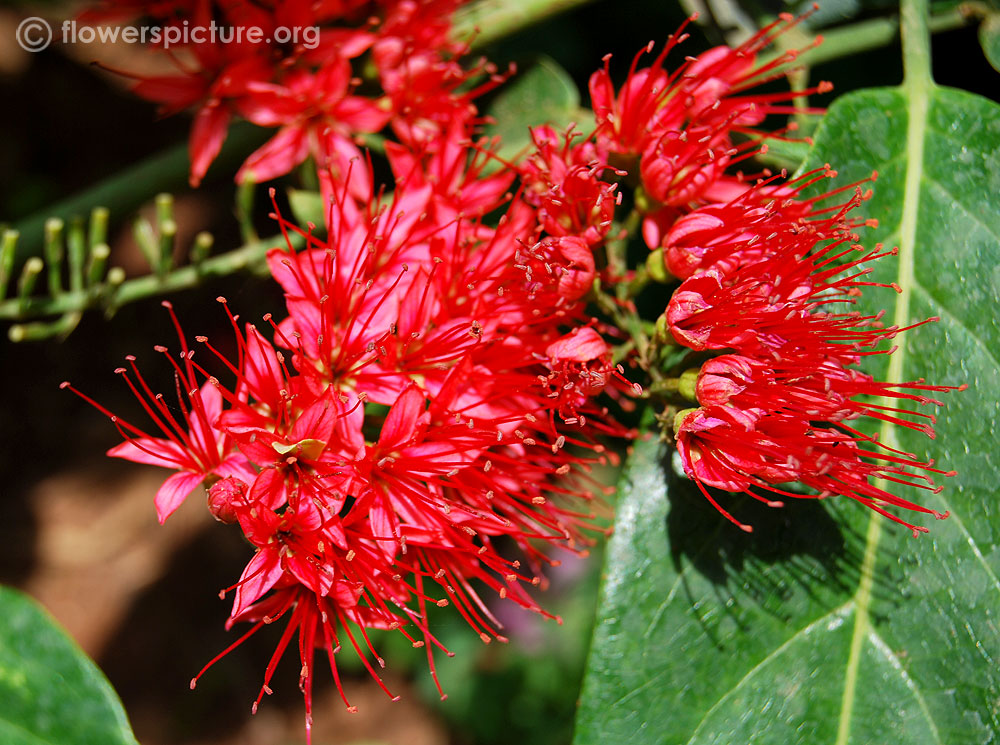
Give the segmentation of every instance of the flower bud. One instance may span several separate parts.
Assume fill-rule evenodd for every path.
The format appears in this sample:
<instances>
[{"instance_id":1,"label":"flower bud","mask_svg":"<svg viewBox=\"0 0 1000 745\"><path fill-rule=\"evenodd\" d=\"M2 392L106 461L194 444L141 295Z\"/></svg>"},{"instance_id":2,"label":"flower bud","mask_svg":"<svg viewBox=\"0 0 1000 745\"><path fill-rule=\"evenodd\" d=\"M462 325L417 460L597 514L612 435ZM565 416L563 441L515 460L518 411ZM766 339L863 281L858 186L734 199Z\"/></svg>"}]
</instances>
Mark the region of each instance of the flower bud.
<instances>
[{"instance_id":1,"label":"flower bud","mask_svg":"<svg viewBox=\"0 0 1000 745\"><path fill-rule=\"evenodd\" d=\"M646 263L646 267L648 275L651 279L659 283L665 284L675 279L668 271L666 267L664 252L662 247L651 252L647 258Z\"/></svg>"},{"instance_id":2,"label":"flower bud","mask_svg":"<svg viewBox=\"0 0 1000 745\"><path fill-rule=\"evenodd\" d=\"M727 404L733 396L739 395L753 380L755 372L761 373L763 365L743 356L730 354L720 356L707 361L700 370L696 382L696 398L703 406Z\"/></svg>"},{"instance_id":3,"label":"flower bud","mask_svg":"<svg viewBox=\"0 0 1000 745\"><path fill-rule=\"evenodd\" d=\"M691 401L699 401L698 397L696 393L696 387L698 383L701 372L698 368L692 368L683 372L679 378L678 389L678 393L685 398Z\"/></svg>"},{"instance_id":4,"label":"flower bud","mask_svg":"<svg viewBox=\"0 0 1000 745\"><path fill-rule=\"evenodd\" d=\"M700 268L711 243L717 240L716 234L724 227L723 221L715 215L703 211L689 214L679 218L669 231L663 240L665 247L664 264L666 271L681 279L685 279Z\"/></svg>"},{"instance_id":5,"label":"flower bud","mask_svg":"<svg viewBox=\"0 0 1000 745\"><path fill-rule=\"evenodd\" d=\"M655 338L657 343L663 346L673 345L675 342L669 328L669 322L666 311L657 318L655 325Z\"/></svg>"},{"instance_id":6,"label":"flower bud","mask_svg":"<svg viewBox=\"0 0 1000 745\"><path fill-rule=\"evenodd\" d=\"M595 276L595 263L592 250L585 240L576 236L564 236L548 239L568 263L564 272L559 278L558 287L559 294L569 300L574 301L580 299L592 289Z\"/></svg>"},{"instance_id":7,"label":"flower bud","mask_svg":"<svg viewBox=\"0 0 1000 745\"><path fill-rule=\"evenodd\" d=\"M673 422L673 430L675 439L682 428L686 420L691 416L697 413L701 409L697 408L689 408L676 412Z\"/></svg>"},{"instance_id":8,"label":"flower bud","mask_svg":"<svg viewBox=\"0 0 1000 745\"><path fill-rule=\"evenodd\" d=\"M244 500L247 489L247 484L241 480L234 477L228 477L218 481L209 488L207 500L209 510L215 519L224 523L237 523L237 514L234 506L236 502Z\"/></svg>"},{"instance_id":9,"label":"flower bud","mask_svg":"<svg viewBox=\"0 0 1000 745\"><path fill-rule=\"evenodd\" d=\"M600 358L610 351L607 344L593 328L583 327L575 330L552 343L546 349L546 353L553 362L589 362Z\"/></svg>"}]
</instances>

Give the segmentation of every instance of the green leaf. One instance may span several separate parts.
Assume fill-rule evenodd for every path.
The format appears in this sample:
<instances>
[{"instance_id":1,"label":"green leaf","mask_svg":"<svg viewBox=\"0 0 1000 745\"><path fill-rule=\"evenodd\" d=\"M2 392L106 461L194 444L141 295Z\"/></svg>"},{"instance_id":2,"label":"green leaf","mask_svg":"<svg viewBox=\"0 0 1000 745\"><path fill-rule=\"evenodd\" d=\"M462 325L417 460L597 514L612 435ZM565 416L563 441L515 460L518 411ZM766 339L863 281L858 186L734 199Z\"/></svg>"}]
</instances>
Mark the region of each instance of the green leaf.
<instances>
[{"instance_id":1,"label":"green leaf","mask_svg":"<svg viewBox=\"0 0 1000 745\"><path fill-rule=\"evenodd\" d=\"M1000 324L996 310L1000 297L1000 108L983 98L927 84L920 86L862 91L840 98L831 108L816 135L811 164L833 163L845 184L879 171L874 196L862 209L881 223L862 240L900 246L899 258L875 261L873 280L900 284L901 294L873 287L864 300L887 308L887 322L903 326L934 315L942 319L899 335L885 377L971 387L945 396L934 441L905 428L883 427L882 440L959 472L939 494L908 495L951 516L920 537L846 499L792 501L776 511L740 498L725 504L756 531L746 536L717 516L690 483L663 467L653 442L639 444L626 475L577 723L576 744L629 743L861 745L867 743L970 745L1000 741L1000 580L1000 499L997 475Z\"/></svg>"},{"instance_id":2,"label":"green leaf","mask_svg":"<svg viewBox=\"0 0 1000 745\"><path fill-rule=\"evenodd\" d=\"M324 230L326 223L325 207L320 192L298 189L288 188L287 195L293 215L297 223L304 228L310 223Z\"/></svg>"},{"instance_id":3,"label":"green leaf","mask_svg":"<svg viewBox=\"0 0 1000 745\"><path fill-rule=\"evenodd\" d=\"M0 741L7 745L137 745L120 701L102 673L44 610L28 597L12 589L0 587L0 732Z\"/></svg>"},{"instance_id":4,"label":"green leaf","mask_svg":"<svg viewBox=\"0 0 1000 745\"><path fill-rule=\"evenodd\" d=\"M528 127L549 124L560 130L580 118L580 98L578 90L567 72L553 60L541 55L537 61L506 84L489 107L488 114L497 121L486 129L487 134L501 136L501 156L512 157L530 145L531 141Z\"/></svg>"},{"instance_id":5,"label":"green leaf","mask_svg":"<svg viewBox=\"0 0 1000 745\"><path fill-rule=\"evenodd\" d=\"M990 64L998 71L1000 71L1000 13L994 12L988 15L982 22L979 28L979 40L984 53Z\"/></svg>"}]
</instances>

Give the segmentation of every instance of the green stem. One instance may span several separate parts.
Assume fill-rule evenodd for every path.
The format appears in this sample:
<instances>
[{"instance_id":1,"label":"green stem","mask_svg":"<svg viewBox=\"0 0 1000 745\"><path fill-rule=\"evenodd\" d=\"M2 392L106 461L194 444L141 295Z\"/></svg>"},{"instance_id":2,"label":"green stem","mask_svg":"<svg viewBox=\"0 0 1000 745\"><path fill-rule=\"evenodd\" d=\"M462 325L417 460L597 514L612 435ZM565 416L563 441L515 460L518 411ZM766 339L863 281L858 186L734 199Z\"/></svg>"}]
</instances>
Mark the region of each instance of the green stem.
<instances>
[{"instance_id":1,"label":"green stem","mask_svg":"<svg viewBox=\"0 0 1000 745\"><path fill-rule=\"evenodd\" d=\"M904 78L904 86L912 91L918 87L922 89L932 81L930 43L928 0L901 0L901 34L903 50Z\"/></svg>"},{"instance_id":2,"label":"green stem","mask_svg":"<svg viewBox=\"0 0 1000 745\"><path fill-rule=\"evenodd\" d=\"M238 249L207 259L196 264L182 267L160 276L154 274L125 281L101 284L82 291L64 292L56 297L25 297L0 302L0 320L20 320L58 315L101 307L113 312L118 307L143 299L194 287L211 277L225 276L244 269L261 269L267 252L272 247L285 245L284 236L274 236L269 239L245 245ZM294 248L300 248L304 241L298 234L289 233Z\"/></svg>"},{"instance_id":3,"label":"green stem","mask_svg":"<svg viewBox=\"0 0 1000 745\"><path fill-rule=\"evenodd\" d=\"M894 41L900 35L900 20L898 16L889 16L855 23L823 33L823 43L819 46L803 53L797 60L797 64L813 66L844 57L880 48ZM935 33L959 28L968 24L973 16L965 5L933 15L927 19L926 28ZM762 55L762 61L770 61L776 54ZM924 18L927 18L927 4L923 3Z\"/></svg>"},{"instance_id":4,"label":"green stem","mask_svg":"<svg viewBox=\"0 0 1000 745\"><path fill-rule=\"evenodd\" d=\"M237 220L240 226L241 236L244 243L252 243L259 242L259 237L253 224L253 217L256 192L256 183L251 176L237 186L235 209Z\"/></svg>"},{"instance_id":5,"label":"green stem","mask_svg":"<svg viewBox=\"0 0 1000 745\"><path fill-rule=\"evenodd\" d=\"M453 36L458 39L464 39L475 33L476 35L472 43L472 48L480 48L563 11L583 5L591 0L479 0L456 10L453 19Z\"/></svg>"},{"instance_id":6,"label":"green stem","mask_svg":"<svg viewBox=\"0 0 1000 745\"><path fill-rule=\"evenodd\" d=\"M643 321L632 307L625 307L613 297L604 291L599 281L595 281L594 291L591 296L598 307L607 315L612 318L618 328L628 333L630 340L616 348L615 362L619 362L629 350L635 350L640 367L648 373L655 381L661 377L658 370L650 364L649 353L651 347L650 340L643 326Z\"/></svg>"},{"instance_id":7,"label":"green stem","mask_svg":"<svg viewBox=\"0 0 1000 745\"><path fill-rule=\"evenodd\" d=\"M40 253L43 243L44 226L49 217L58 217L68 222L73 216L89 214L96 206L113 205L117 214L128 214L160 192L179 190L187 186L189 169L188 147L186 143L167 149L113 175L64 200L48 206L17 222L15 227L20 233L15 263L19 264L29 257ZM248 151L262 142L270 132L247 124L240 124L233 127L221 152L209 173L231 173L246 156Z\"/></svg>"},{"instance_id":8,"label":"green stem","mask_svg":"<svg viewBox=\"0 0 1000 745\"><path fill-rule=\"evenodd\" d=\"M628 266L626 253L628 238L635 234L639 226L642 217L634 209L627 217L621 226L614 226L613 231L620 230L624 233L624 237L607 240L605 246L606 259L608 268L613 276L617 279L616 286L616 295L619 300L625 300L626 285L623 280L628 271Z\"/></svg>"},{"instance_id":9,"label":"green stem","mask_svg":"<svg viewBox=\"0 0 1000 745\"><path fill-rule=\"evenodd\" d=\"M614 347L612 351L612 363L616 365L622 363L635 349L635 345L634 341L630 339L623 343Z\"/></svg>"}]
</instances>

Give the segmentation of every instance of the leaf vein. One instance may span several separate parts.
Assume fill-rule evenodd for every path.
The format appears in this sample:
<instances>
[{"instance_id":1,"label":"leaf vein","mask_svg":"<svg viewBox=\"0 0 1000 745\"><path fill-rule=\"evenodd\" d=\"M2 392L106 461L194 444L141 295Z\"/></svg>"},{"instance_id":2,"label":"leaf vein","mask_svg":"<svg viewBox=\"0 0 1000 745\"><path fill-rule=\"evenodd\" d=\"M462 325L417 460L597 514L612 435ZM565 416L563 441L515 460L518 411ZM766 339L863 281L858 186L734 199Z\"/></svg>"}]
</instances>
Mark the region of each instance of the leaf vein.
<instances>
[{"instance_id":1,"label":"leaf vein","mask_svg":"<svg viewBox=\"0 0 1000 745\"><path fill-rule=\"evenodd\" d=\"M914 288L934 304L936 308L944 312L948 319L965 332L970 338L974 340L988 358L993 365L1000 369L1000 359L991 351L989 347L969 326L961 317L954 313L945 303L918 280L914 278L913 283Z\"/></svg>"},{"instance_id":2,"label":"leaf vein","mask_svg":"<svg viewBox=\"0 0 1000 745\"><path fill-rule=\"evenodd\" d=\"M961 211L974 223L979 226L991 237L1000 244L1000 233L991 226L984 222L982 218L969 208L946 187L940 181L924 174L923 180L928 186L935 187L946 196L952 202L952 206L961 208Z\"/></svg>"},{"instance_id":3,"label":"leaf vein","mask_svg":"<svg viewBox=\"0 0 1000 745\"><path fill-rule=\"evenodd\" d=\"M877 651L881 653L898 673L906 686L912 693L922 714L927 721L930 731L936 743L943 745L942 739L922 693L915 681L904 668L901 660L898 656L881 637L875 629L869 626L869 640Z\"/></svg>"},{"instance_id":4,"label":"leaf vein","mask_svg":"<svg viewBox=\"0 0 1000 745\"><path fill-rule=\"evenodd\" d=\"M778 656L797 640L831 618L840 615L846 615L856 606L853 599L824 614L812 622L798 630L784 642L769 653L752 668L733 686L722 695L704 714L688 740L686 745L691 745L711 715L728 699L749 681L770 661Z\"/></svg>"}]
</instances>

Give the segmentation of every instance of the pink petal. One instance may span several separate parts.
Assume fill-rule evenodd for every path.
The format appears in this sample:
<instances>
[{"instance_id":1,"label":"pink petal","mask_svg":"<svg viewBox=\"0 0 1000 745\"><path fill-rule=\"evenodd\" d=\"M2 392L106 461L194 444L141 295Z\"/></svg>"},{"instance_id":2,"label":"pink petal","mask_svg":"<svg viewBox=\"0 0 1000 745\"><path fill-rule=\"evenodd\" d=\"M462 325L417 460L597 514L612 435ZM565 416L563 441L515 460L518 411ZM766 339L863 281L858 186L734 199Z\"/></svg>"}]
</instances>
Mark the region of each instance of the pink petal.
<instances>
[{"instance_id":1,"label":"pink petal","mask_svg":"<svg viewBox=\"0 0 1000 745\"><path fill-rule=\"evenodd\" d=\"M245 91L233 95L239 96L237 112L244 118L260 127L281 127L297 120L303 112L304 104L294 99L292 93L284 86L256 81L246 83Z\"/></svg>"},{"instance_id":2,"label":"pink petal","mask_svg":"<svg viewBox=\"0 0 1000 745\"><path fill-rule=\"evenodd\" d=\"M281 392L285 387L283 371L273 346L258 332L248 327L246 335L246 357L243 371L248 385L254 396L274 409L280 407L282 399Z\"/></svg>"},{"instance_id":3,"label":"pink petal","mask_svg":"<svg viewBox=\"0 0 1000 745\"><path fill-rule=\"evenodd\" d=\"M349 194L362 202L371 199L372 187L370 171L358 147L348 137L328 127L319 136L320 149L317 159L319 174L322 181L337 183L346 182ZM329 198L325 195L333 192L326 190L323 198Z\"/></svg>"},{"instance_id":4,"label":"pink petal","mask_svg":"<svg viewBox=\"0 0 1000 745\"><path fill-rule=\"evenodd\" d=\"M277 510L287 502L287 493L284 474L279 468L264 468L257 476L250 488L247 499L252 503L259 503L272 510ZM247 535L252 540L253 536Z\"/></svg>"},{"instance_id":5,"label":"pink petal","mask_svg":"<svg viewBox=\"0 0 1000 745\"><path fill-rule=\"evenodd\" d=\"M348 127L354 132L377 132L386 126L393 113L365 98L353 96L347 96L337 103L335 110L337 121Z\"/></svg>"},{"instance_id":6,"label":"pink petal","mask_svg":"<svg viewBox=\"0 0 1000 745\"><path fill-rule=\"evenodd\" d=\"M222 395L217 386L206 381L201 387L199 392L201 397L201 402L204 407L206 416L210 424L215 427L217 421L223 410L223 400Z\"/></svg>"},{"instance_id":7,"label":"pink petal","mask_svg":"<svg viewBox=\"0 0 1000 745\"><path fill-rule=\"evenodd\" d=\"M163 104L165 109L164 113L175 113L184 109L196 102L205 95L205 83L200 77L191 75L153 77L142 79L132 87L132 92L145 99Z\"/></svg>"},{"instance_id":8,"label":"pink petal","mask_svg":"<svg viewBox=\"0 0 1000 745\"><path fill-rule=\"evenodd\" d=\"M249 156L237 174L236 181L242 183L250 174L258 184L286 174L305 159L309 152L308 141L301 127L292 124L283 128L265 144Z\"/></svg>"},{"instance_id":9,"label":"pink petal","mask_svg":"<svg viewBox=\"0 0 1000 745\"><path fill-rule=\"evenodd\" d=\"M291 442L299 442L306 439L314 439L326 443L330 441L340 413L339 408L334 405L332 392L329 392L308 406L297 418L287 439Z\"/></svg>"},{"instance_id":10,"label":"pink petal","mask_svg":"<svg viewBox=\"0 0 1000 745\"><path fill-rule=\"evenodd\" d=\"M339 57L325 65L313 76L311 88L318 99L321 95L327 104L333 104L344 97L347 92L351 75L351 68L347 60Z\"/></svg>"},{"instance_id":11,"label":"pink petal","mask_svg":"<svg viewBox=\"0 0 1000 745\"><path fill-rule=\"evenodd\" d=\"M321 42L317 49L335 49L340 57L350 59L361 55L371 46L375 39L375 35L354 29L328 29L323 31Z\"/></svg>"},{"instance_id":12,"label":"pink petal","mask_svg":"<svg viewBox=\"0 0 1000 745\"><path fill-rule=\"evenodd\" d=\"M330 596L335 599L338 606L342 608L348 608L356 606L362 595L364 588L362 584L357 582L352 582L338 579L334 584Z\"/></svg>"},{"instance_id":13,"label":"pink petal","mask_svg":"<svg viewBox=\"0 0 1000 745\"><path fill-rule=\"evenodd\" d=\"M246 458L242 453L237 452L227 457L214 469L213 473L224 478L229 477L235 477L249 484L253 482L256 477L257 472L250 464Z\"/></svg>"},{"instance_id":14,"label":"pink petal","mask_svg":"<svg viewBox=\"0 0 1000 745\"><path fill-rule=\"evenodd\" d=\"M390 409L383 424L378 443L379 449L388 452L395 450L413 437L419 417L424 412L425 396L415 385L411 385L400 395Z\"/></svg>"},{"instance_id":15,"label":"pink petal","mask_svg":"<svg viewBox=\"0 0 1000 745\"><path fill-rule=\"evenodd\" d=\"M196 116L191 132L189 144L191 167L189 181L192 187L197 187L211 164L218 154L226 137L231 115L229 109L216 102L212 102L201 108Z\"/></svg>"},{"instance_id":16,"label":"pink petal","mask_svg":"<svg viewBox=\"0 0 1000 745\"><path fill-rule=\"evenodd\" d=\"M107 452L107 456L120 458L139 463L174 469L187 465L191 460L183 450L177 444L165 439L140 438L135 440L126 441L112 448Z\"/></svg>"},{"instance_id":17,"label":"pink petal","mask_svg":"<svg viewBox=\"0 0 1000 745\"><path fill-rule=\"evenodd\" d=\"M388 499L377 499L369 514L369 518L372 532L380 548L388 561L392 561L395 557L398 547L398 542L395 537L398 530L398 522L397 517Z\"/></svg>"},{"instance_id":18,"label":"pink petal","mask_svg":"<svg viewBox=\"0 0 1000 745\"><path fill-rule=\"evenodd\" d=\"M243 612L272 587L281 577L283 573L277 551L264 549L257 553L245 568L235 592L234 603L231 617L235 618Z\"/></svg>"},{"instance_id":19,"label":"pink petal","mask_svg":"<svg viewBox=\"0 0 1000 745\"><path fill-rule=\"evenodd\" d=\"M184 471L170 476L159 489L155 498L155 504L159 521L162 525L168 517L177 509L188 495L202 482L203 478L202 474Z\"/></svg>"}]
</instances>

